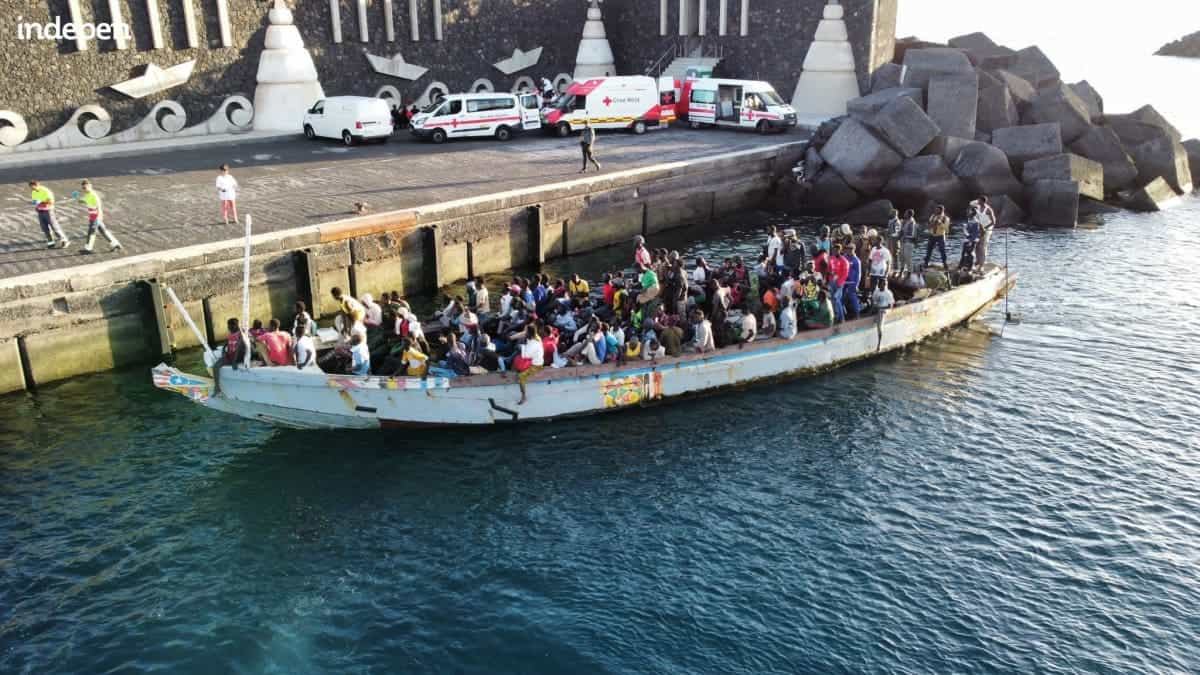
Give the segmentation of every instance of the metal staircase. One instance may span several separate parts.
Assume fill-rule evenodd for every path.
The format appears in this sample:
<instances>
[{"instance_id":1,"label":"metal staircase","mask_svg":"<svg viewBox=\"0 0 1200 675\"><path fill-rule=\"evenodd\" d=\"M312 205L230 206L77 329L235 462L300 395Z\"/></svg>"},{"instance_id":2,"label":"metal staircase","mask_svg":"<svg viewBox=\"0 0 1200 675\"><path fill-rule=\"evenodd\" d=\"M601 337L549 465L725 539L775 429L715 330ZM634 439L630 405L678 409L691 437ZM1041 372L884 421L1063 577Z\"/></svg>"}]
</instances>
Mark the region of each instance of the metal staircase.
<instances>
[{"instance_id":1,"label":"metal staircase","mask_svg":"<svg viewBox=\"0 0 1200 675\"><path fill-rule=\"evenodd\" d=\"M647 75L669 77L676 79L684 79L689 69L695 69L701 72L711 72L723 60L723 46L718 43L705 43L703 39L685 38L677 42L673 42L646 72Z\"/></svg>"}]
</instances>

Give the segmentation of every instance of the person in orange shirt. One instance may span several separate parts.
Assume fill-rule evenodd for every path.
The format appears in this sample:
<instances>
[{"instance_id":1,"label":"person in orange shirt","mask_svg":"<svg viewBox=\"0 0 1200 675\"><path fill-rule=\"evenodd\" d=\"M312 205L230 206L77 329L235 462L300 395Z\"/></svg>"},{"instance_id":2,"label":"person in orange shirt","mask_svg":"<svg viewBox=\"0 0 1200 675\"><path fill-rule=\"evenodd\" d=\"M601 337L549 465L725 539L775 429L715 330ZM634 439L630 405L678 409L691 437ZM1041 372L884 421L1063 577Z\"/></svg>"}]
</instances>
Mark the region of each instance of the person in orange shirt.
<instances>
[{"instance_id":1,"label":"person in orange shirt","mask_svg":"<svg viewBox=\"0 0 1200 675\"><path fill-rule=\"evenodd\" d=\"M771 285L763 296L763 304L773 313L778 311L779 303L778 297L775 286Z\"/></svg>"}]
</instances>

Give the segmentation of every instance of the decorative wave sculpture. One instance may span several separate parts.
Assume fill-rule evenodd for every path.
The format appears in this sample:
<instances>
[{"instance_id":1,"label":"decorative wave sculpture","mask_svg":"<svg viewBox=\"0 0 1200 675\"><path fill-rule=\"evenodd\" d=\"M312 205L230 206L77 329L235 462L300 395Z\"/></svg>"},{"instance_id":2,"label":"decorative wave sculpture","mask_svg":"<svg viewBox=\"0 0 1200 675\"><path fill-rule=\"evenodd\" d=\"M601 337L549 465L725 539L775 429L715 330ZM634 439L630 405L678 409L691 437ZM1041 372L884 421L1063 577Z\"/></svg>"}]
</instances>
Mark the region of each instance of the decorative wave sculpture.
<instances>
[{"instance_id":1,"label":"decorative wave sculpture","mask_svg":"<svg viewBox=\"0 0 1200 675\"><path fill-rule=\"evenodd\" d=\"M445 96L449 94L451 90L445 83L438 81L432 83L427 86L422 94L415 102L419 110L423 109L437 99Z\"/></svg>"},{"instance_id":2,"label":"decorative wave sculpture","mask_svg":"<svg viewBox=\"0 0 1200 675\"><path fill-rule=\"evenodd\" d=\"M389 102L389 107L396 108L402 106L402 97L400 92L394 85L383 85L375 92L374 97L383 99Z\"/></svg>"},{"instance_id":3,"label":"decorative wave sculpture","mask_svg":"<svg viewBox=\"0 0 1200 675\"><path fill-rule=\"evenodd\" d=\"M473 93L488 92L493 92L496 90L494 85L490 79L486 78L477 78L471 85L468 91Z\"/></svg>"},{"instance_id":4,"label":"decorative wave sculpture","mask_svg":"<svg viewBox=\"0 0 1200 675\"><path fill-rule=\"evenodd\" d=\"M12 148L22 143L28 135L28 127L22 115L12 111L3 109L0 113L0 122L7 123L0 126L0 151Z\"/></svg>"},{"instance_id":5,"label":"decorative wave sculpture","mask_svg":"<svg viewBox=\"0 0 1200 675\"><path fill-rule=\"evenodd\" d=\"M157 140L177 135L186 125L186 113L179 103L169 100L165 100L156 104L142 120L132 127L121 132L96 141L97 145L149 140Z\"/></svg>"},{"instance_id":6,"label":"decorative wave sculpture","mask_svg":"<svg viewBox=\"0 0 1200 675\"><path fill-rule=\"evenodd\" d=\"M537 85L531 77L527 76L519 76L513 84L511 91L513 93L518 93L524 91L533 92L537 92Z\"/></svg>"},{"instance_id":7,"label":"decorative wave sculpture","mask_svg":"<svg viewBox=\"0 0 1200 675\"><path fill-rule=\"evenodd\" d=\"M187 113L177 101L165 100L157 103L141 121L122 132L111 134L112 120L108 112L97 104L88 104L78 109L62 127L36 140L24 142L28 135L28 126L21 115L12 111L0 111L0 122L8 123L0 127L0 154L12 152L32 152L165 139L169 138L244 133L251 130L254 116L254 105L246 96L234 95L224 99L218 110L203 123L187 128Z\"/></svg>"},{"instance_id":8,"label":"decorative wave sculpture","mask_svg":"<svg viewBox=\"0 0 1200 675\"><path fill-rule=\"evenodd\" d=\"M563 93L566 89L574 80L573 76L568 73L559 73L553 80L554 90L558 93Z\"/></svg>"},{"instance_id":9,"label":"decorative wave sculpture","mask_svg":"<svg viewBox=\"0 0 1200 675\"><path fill-rule=\"evenodd\" d=\"M247 97L240 95L226 97L217 111L204 122L181 131L175 135L187 137L231 133L243 133L251 131L254 115L254 107L252 103Z\"/></svg>"}]
</instances>

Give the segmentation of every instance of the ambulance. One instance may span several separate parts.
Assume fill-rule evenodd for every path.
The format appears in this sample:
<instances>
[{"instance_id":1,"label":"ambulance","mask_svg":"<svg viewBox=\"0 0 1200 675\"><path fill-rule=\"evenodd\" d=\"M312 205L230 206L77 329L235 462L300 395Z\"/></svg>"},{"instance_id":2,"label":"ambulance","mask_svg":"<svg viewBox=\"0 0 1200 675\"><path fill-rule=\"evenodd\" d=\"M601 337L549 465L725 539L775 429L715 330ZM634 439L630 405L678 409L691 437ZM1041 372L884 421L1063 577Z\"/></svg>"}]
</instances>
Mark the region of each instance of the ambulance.
<instances>
[{"instance_id":1,"label":"ambulance","mask_svg":"<svg viewBox=\"0 0 1200 675\"><path fill-rule=\"evenodd\" d=\"M539 96L535 94L516 94L500 92L481 92L477 93L454 94L443 97L414 116L411 121L411 133L418 138L427 139L440 144L451 138L492 137L501 141L506 141L516 134L541 128Z\"/></svg>"},{"instance_id":2,"label":"ambulance","mask_svg":"<svg viewBox=\"0 0 1200 675\"><path fill-rule=\"evenodd\" d=\"M656 79L646 76L613 76L573 82L542 111L542 125L560 137L565 137L583 128L585 120L589 119L595 129L627 129L636 134L641 134L651 127L665 127L675 120L676 97L675 80L669 77Z\"/></svg>"},{"instance_id":3,"label":"ambulance","mask_svg":"<svg viewBox=\"0 0 1200 675\"><path fill-rule=\"evenodd\" d=\"M753 129L761 133L786 130L797 125L797 116L795 110L783 100L767 82L728 79L700 78L686 80L682 84L676 109L678 118L682 121L687 121L692 128L708 126Z\"/></svg>"}]
</instances>

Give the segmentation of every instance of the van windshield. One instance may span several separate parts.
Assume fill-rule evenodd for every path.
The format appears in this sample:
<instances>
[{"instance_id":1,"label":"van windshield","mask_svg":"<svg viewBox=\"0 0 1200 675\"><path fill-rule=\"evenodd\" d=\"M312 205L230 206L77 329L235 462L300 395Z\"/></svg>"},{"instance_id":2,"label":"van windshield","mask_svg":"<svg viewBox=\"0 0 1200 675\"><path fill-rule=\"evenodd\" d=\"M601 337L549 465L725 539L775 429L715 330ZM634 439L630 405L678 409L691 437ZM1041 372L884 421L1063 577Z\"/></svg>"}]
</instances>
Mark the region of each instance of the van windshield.
<instances>
[{"instance_id":1,"label":"van windshield","mask_svg":"<svg viewBox=\"0 0 1200 675\"><path fill-rule=\"evenodd\" d=\"M760 98L764 101L766 105L771 106L784 105L784 101L780 97L773 89L769 89L757 92L756 92Z\"/></svg>"},{"instance_id":2,"label":"van windshield","mask_svg":"<svg viewBox=\"0 0 1200 675\"><path fill-rule=\"evenodd\" d=\"M552 108L567 112L586 109L586 95L572 95L564 94L553 101L551 105Z\"/></svg>"}]
</instances>

